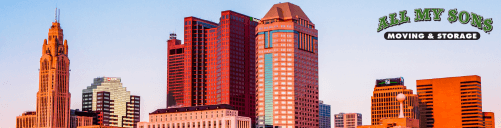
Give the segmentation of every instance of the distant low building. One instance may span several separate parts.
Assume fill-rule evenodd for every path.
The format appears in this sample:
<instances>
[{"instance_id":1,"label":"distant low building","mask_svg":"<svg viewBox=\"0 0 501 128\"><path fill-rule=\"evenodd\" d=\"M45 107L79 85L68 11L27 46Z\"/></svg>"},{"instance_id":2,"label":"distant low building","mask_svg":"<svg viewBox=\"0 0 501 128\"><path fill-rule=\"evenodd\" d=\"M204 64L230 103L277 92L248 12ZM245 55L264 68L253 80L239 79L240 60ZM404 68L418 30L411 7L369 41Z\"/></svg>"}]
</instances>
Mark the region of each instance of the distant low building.
<instances>
[{"instance_id":1,"label":"distant low building","mask_svg":"<svg viewBox=\"0 0 501 128\"><path fill-rule=\"evenodd\" d=\"M373 125L358 126L357 128L420 128L420 124L419 119L414 119L416 118L412 117L405 116L404 102L409 97L410 99L407 100L414 100L414 95L410 95L410 97L409 96L408 94L404 92L405 93L399 93L394 97L396 98L388 97L392 99L389 100L394 100L398 102L399 103L396 104L400 106L395 113L398 113L398 117L388 118L380 118L378 121L380 122L372 122ZM405 102L405 103L409 103L407 102Z\"/></svg>"},{"instance_id":2,"label":"distant low building","mask_svg":"<svg viewBox=\"0 0 501 128\"><path fill-rule=\"evenodd\" d=\"M77 109L75 110L70 110L70 128L76 128L82 126L86 126L99 125L99 119L100 121L99 114L98 112L79 111L81 110ZM102 118L101 119L102 121Z\"/></svg>"},{"instance_id":3,"label":"distant low building","mask_svg":"<svg viewBox=\"0 0 501 128\"><path fill-rule=\"evenodd\" d=\"M107 126L97 125L94 125L90 126L81 126L76 128L124 128L126 127L121 127L111 126Z\"/></svg>"},{"instance_id":4,"label":"distant low building","mask_svg":"<svg viewBox=\"0 0 501 128\"><path fill-rule=\"evenodd\" d=\"M369 125L359 126L356 128L419 128L419 121L418 119L406 118L394 118L390 119L380 119L380 120L379 124L375 125Z\"/></svg>"},{"instance_id":5,"label":"distant low building","mask_svg":"<svg viewBox=\"0 0 501 128\"><path fill-rule=\"evenodd\" d=\"M138 122L138 128L251 128L251 118L249 117L238 116L238 111L231 106L226 104L222 104L218 105L213 105L201 106L187 107L175 108L159 109L149 114L149 122Z\"/></svg>"},{"instance_id":6,"label":"distant low building","mask_svg":"<svg viewBox=\"0 0 501 128\"><path fill-rule=\"evenodd\" d=\"M495 122L494 113L492 112L483 112L483 117L484 127L487 128L494 128L495 126Z\"/></svg>"},{"instance_id":7,"label":"distant low building","mask_svg":"<svg viewBox=\"0 0 501 128\"><path fill-rule=\"evenodd\" d=\"M339 113L334 115L334 128L355 128L362 125L362 114L360 113Z\"/></svg>"},{"instance_id":8,"label":"distant low building","mask_svg":"<svg viewBox=\"0 0 501 128\"><path fill-rule=\"evenodd\" d=\"M22 115L16 117L16 128L35 128L36 126L36 112L34 111L30 111L22 113Z\"/></svg>"},{"instance_id":9,"label":"distant low building","mask_svg":"<svg viewBox=\"0 0 501 128\"><path fill-rule=\"evenodd\" d=\"M319 125L320 127L318 128L331 128L331 117L330 119L331 115L331 109L330 105L322 103L324 102L322 101L320 101L319 104Z\"/></svg>"}]
</instances>

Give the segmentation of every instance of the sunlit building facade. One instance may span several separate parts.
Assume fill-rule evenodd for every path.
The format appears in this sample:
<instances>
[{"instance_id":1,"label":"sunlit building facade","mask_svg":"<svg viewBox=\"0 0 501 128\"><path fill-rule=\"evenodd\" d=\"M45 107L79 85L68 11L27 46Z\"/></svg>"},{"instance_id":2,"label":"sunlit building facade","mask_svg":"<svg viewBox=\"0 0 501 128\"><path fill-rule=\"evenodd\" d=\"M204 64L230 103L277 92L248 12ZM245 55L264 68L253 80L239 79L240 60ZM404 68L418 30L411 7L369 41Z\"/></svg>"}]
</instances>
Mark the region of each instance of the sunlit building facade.
<instances>
[{"instance_id":1,"label":"sunlit building facade","mask_svg":"<svg viewBox=\"0 0 501 128\"><path fill-rule=\"evenodd\" d=\"M169 108L224 104L228 104L234 107L241 116L250 117L254 122L255 116L255 100L255 28L257 24L254 18L232 11L229 10L221 12L221 16L218 23L198 18L193 16L184 18L184 45L177 40L169 39L169 56L168 91L167 100ZM184 58L183 65L179 65L181 58ZM178 79L183 77L183 82Z\"/></svg>"},{"instance_id":2,"label":"sunlit building facade","mask_svg":"<svg viewBox=\"0 0 501 128\"><path fill-rule=\"evenodd\" d=\"M382 119L398 118L400 105L396 98L397 94L402 93L408 98L403 102L403 113L405 118L414 119L419 119L419 104L417 95L413 94L413 90L407 89L404 85L404 80L403 77L395 78L380 79L376 80L376 84L374 88L373 96L371 96L371 125L379 125Z\"/></svg>"},{"instance_id":3,"label":"sunlit building facade","mask_svg":"<svg viewBox=\"0 0 501 128\"><path fill-rule=\"evenodd\" d=\"M449 127L483 127L482 99L481 86L481 77L476 75L464 76L440 78L416 80L417 91L419 95L419 98L423 105L421 112L421 118L420 118L422 127L430 128Z\"/></svg>"},{"instance_id":4,"label":"sunlit building facade","mask_svg":"<svg viewBox=\"0 0 501 128\"><path fill-rule=\"evenodd\" d=\"M493 112L483 112L483 116L484 126L486 128L494 128L495 126L495 117Z\"/></svg>"},{"instance_id":5,"label":"sunlit building facade","mask_svg":"<svg viewBox=\"0 0 501 128\"><path fill-rule=\"evenodd\" d=\"M256 70L257 86L256 90L257 94L257 127L261 128L268 127L295 128L302 128L319 127L319 121L318 78L318 34L315 26L299 6L288 2L284 3L275 4L259 22L259 24L256 28L256 57L257 61Z\"/></svg>"},{"instance_id":6,"label":"sunlit building facade","mask_svg":"<svg viewBox=\"0 0 501 128\"><path fill-rule=\"evenodd\" d=\"M34 111L30 111L22 113L22 115L16 117L16 128L36 128L36 112Z\"/></svg>"},{"instance_id":7,"label":"sunlit building facade","mask_svg":"<svg viewBox=\"0 0 501 128\"><path fill-rule=\"evenodd\" d=\"M149 114L149 122L138 122L138 128L252 128L251 118L242 116L238 116L238 110L234 109L231 105L223 104L217 105L196 106L190 107L183 107L175 108L159 109Z\"/></svg>"},{"instance_id":8,"label":"sunlit building facade","mask_svg":"<svg viewBox=\"0 0 501 128\"><path fill-rule=\"evenodd\" d=\"M184 93L184 73L185 62L184 55L184 45L180 42L182 41L177 39L177 35L175 33L171 33L167 42L168 44L167 62L168 66L167 67L167 107L174 107L183 106L185 96Z\"/></svg>"},{"instance_id":9,"label":"sunlit building facade","mask_svg":"<svg viewBox=\"0 0 501 128\"><path fill-rule=\"evenodd\" d=\"M131 95L129 91L122 85L120 77L97 77L99 78L94 78L94 82L89 86L85 89L82 90L82 111L94 111L100 113L102 116L102 125L105 126L126 127L131 128L136 128L137 122L141 121L140 120L140 97L135 95Z\"/></svg>"},{"instance_id":10,"label":"sunlit building facade","mask_svg":"<svg viewBox=\"0 0 501 128\"><path fill-rule=\"evenodd\" d=\"M334 115L334 128L357 128L357 127L362 125L362 114L360 113L339 113Z\"/></svg>"},{"instance_id":11,"label":"sunlit building facade","mask_svg":"<svg viewBox=\"0 0 501 128\"><path fill-rule=\"evenodd\" d=\"M64 40L63 31L56 17L56 18L49 29L48 38L44 40L42 51L42 55L40 59L39 80L39 89L37 93L36 114L36 127L43 128L68 128L70 120L70 101L71 95L69 92L69 69L70 61L68 57L68 45L67 40Z\"/></svg>"}]
</instances>

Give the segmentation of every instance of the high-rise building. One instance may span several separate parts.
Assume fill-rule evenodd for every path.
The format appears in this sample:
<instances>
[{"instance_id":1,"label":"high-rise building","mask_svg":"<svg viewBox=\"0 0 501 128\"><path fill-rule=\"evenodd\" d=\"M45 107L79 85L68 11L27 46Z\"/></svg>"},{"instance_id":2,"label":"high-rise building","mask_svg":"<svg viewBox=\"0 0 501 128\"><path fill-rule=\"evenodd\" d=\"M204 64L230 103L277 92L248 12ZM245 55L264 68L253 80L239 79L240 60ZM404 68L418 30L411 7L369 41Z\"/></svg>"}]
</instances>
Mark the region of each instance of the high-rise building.
<instances>
[{"instance_id":1,"label":"high-rise building","mask_svg":"<svg viewBox=\"0 0 501 128\"><path fill-rule=\"evenodd\" d=\"M233 107L229 105L225 104L220 104L218 105L208 105L202 106L184 107L161 109L159 109L149 114L149 121L143 122L138 122L138 128L252 128L251 117L239 116L238 111Z\"/></svg>"},{"instance_id":2,"label":"high-rise building","mask_svg":"<svg viewBox=\"0 0 501 128\"><path fill-rule=\"evenodd\" d=\"M319 104L319 128L331 128L331 117L330 119L331 115L331 109L330 105L322 103L324 102L322 101L320 101Z\"/></svg>"},{"instance_id":3,"label":"high-rise building","mask_svg":"<svg viewBox=\"0 0 501 128\"><path fill-rule=\"evenodd\" d=\"M334 115L334 128L357 128L357 127L362 125L362 114L360 113L339 113Z\"/></svg>"},{"instance_id":4,"label":"high-rise building","mask_svg":"<svg viewBox=\"0 0 501 128\"><path fill-rule=\"evenodd\" d=\"M207 31L207 39L206 52L208 53L206 58L207 67L205 71L206 75L206 96L204 101L207 105L228 104L232 106L237 110L240 116L250 117L254 124L255 118L255 51L254 30L257 24L253 18L239 13L227 10L221 12L220 22L218 27L210 29L204 29L207 25L193 17L189 17L185 18L185 22L187 21L193 24L186 26L189 31L186 37L189 37L185 42L192 47L196 46L197 42L199 44L205 45L203 40L199 38L201 33L203 35L204 31ZM188 52L196 55L196 50L194 49ZM194 66L197 62L191 62Z\"/></svg>"},{"instance_id":5,"label":"high-rise building","mask_svg":"<svg viewBox=\"0 0 501 128\"><path fill-rule=\"evenodd\" d=\"M273 5L271 8L261 20L256 28L256 55L257 63L256 68L257 88L256 86L257 98L257 124L259 128L280 126L283 128L302 128L319 127L318 72L318 34L315 26L299 6L287 2Z\"/></svg>"},{"instance_id":6,"label":"high-rise building","mask_svg":"<svg viewBox=\"0 0 501 128\"><path fill-rule=\"evenodd\" d=\"M396 99L397 94L403 93L407 99L403 103L403 111L405 118L415 119L419 119L419 104L417 95L413 94L413 90L407 89L404 85L404 81L403 77L398 78L394 78L380 79L376 80L376 84L374 88L373 96L371 96L371 125L377 125L381 123L381 119L386 118L397 118L399 114L400 103Z\"/></svg>"},{"instance_id":7,"label":"high-rise building","mask_svg":"<svg viewBox=\"0 0 501 128\"><path fill-rule=\"evenodd\" d=\"M232 11L222 11L219 23L209 21L194 17L188 17L184 18L184 44L177 40L173 39L169 39L169 58L168 90L168 102L174 100L174 104L168 103L168 107L185 107L224 104L228 104L234 107L241 116L250 117L254 122L255 116L255 52L254 29L257 24L254 18ZM184 57L184 62L180 61ZM183 77L183 81L178 80ZM179 64L184 63L184 66Z\"/></svg>"},{"instance_id":8,"label":"high-rise building","mask_svg":"<svg viewBox=\"0 0 501 128\"><path fill-rule=\"evenodd\" d=\"M36 112L34 111L30 111L22 113L22 115L16 117L16 128L36 128Z\"/></svg>"},{"instance_id":9,"label":"high-rise building","mask_svg":"<svg viewBox=\"0 0 501 128\"><path fill-rule=\"evenodd\" d=\"M181 40L176 39L177 35L175 33L171 33L168 42L167 40L168 45L167 62L168 66L167 67L167 77L168 75L167 84L167 107L182 106L184 103L184 92L185 94L184 87L184 68L185 64L184 53L184 46L181 42Z\"/></svg>"},{"instance_id":10,"label":"high-rise building","mask_svg":"<svg viewBox=\"0 0 501 128\"><path fill-rule=\"evenodd\" d=\"M492 112L483 112L483 116L484 126L486 128L494 128L495 126L495 122L494 113Z\"/></svg>"},{"instance_id":11,"label":"high-rise building","mask_svg":"<svg viewBox=\"0 0 501 128\"><path fill-rule=\"evenodd\" d=\"M82 111L94 111L100 113L102 116L102 120L100 120L100 124L104 126L112 126L121 127L136 128L137 124L140 120L140 96L130 95L130 91L127 91L125 87L122 86L121 79L120 77L97 77L99 78L94 78L94 82L89 86L85 89L82 90Z\"/></svg>"},{"instance_id":12,"label":"high-rise building","mask_svg":"<svg viewBox=\"0 0 501 128\"><path fill-rule=\"evenodd\" d=\"M63 31L57 19L57 12L56 14L56 18L49 30L48 39L45 39L43 44L42 55L40 59L39 80L39 89L37 93L37 102L36 107L37 121L36 125L40 128L68 128L70 120L70 99L71 95L69 92L69 67L70 61L68 57L68 45L67 40L64 40Z\"/></svg>"},{"instance_id":13,"label":"high-rise building","mask_svg":"<svg viewBox=\"0 0 501 128\"><path fill-rule=\"evenodd\" d=\"M416 80L417 91L419 95L419 98L423 106L421 110L421 126L429 128L436 127L483 127L482 101L481 86L481 76L471 75L473 76L465 76L442 78Z\"/></svg>"}]
</instances>

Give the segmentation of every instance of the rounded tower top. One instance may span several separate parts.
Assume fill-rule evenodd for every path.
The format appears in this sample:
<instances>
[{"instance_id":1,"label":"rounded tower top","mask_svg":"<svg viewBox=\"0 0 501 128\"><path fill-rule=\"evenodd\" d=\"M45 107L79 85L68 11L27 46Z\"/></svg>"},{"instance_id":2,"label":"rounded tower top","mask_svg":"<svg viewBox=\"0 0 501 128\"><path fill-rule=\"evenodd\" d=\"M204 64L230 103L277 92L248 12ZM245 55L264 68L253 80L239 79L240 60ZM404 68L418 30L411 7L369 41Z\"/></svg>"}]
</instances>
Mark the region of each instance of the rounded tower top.
<instances>
[{"instance_id":1,"label":"rounded tower top","mask_svg":"<svg viewBox=\"0 0 501 128\"><path fill-rule=\"evenodd\" d=\"M406 97L403 93L399 93L396 97L396 99L400 102L404 101L406 98Z\"/></svg>"}]
</instances>

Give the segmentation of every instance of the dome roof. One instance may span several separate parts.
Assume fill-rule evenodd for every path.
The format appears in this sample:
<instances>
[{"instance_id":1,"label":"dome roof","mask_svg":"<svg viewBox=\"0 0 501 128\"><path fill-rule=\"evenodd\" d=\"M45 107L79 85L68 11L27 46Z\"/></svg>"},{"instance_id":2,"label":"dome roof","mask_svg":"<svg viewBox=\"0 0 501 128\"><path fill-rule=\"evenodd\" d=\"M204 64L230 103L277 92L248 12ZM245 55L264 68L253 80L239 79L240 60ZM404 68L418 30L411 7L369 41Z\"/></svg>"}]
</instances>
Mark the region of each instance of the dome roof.
<instances>
[{"instance_id":1,"label":"dome roof","mask_svg":"<svg viewBox=\"0 0 501 128\"><path fill-rule=\"evenodd\" d=\"M311 22L310 20L300 7L291 3L287 2L283 3L275 4L273 6L261 20L276 19L276 18L283 19L294 19L300 18ZM297 18L296 17L297 15Z\"/></svg>"}]
</instances>

